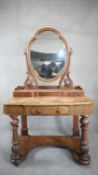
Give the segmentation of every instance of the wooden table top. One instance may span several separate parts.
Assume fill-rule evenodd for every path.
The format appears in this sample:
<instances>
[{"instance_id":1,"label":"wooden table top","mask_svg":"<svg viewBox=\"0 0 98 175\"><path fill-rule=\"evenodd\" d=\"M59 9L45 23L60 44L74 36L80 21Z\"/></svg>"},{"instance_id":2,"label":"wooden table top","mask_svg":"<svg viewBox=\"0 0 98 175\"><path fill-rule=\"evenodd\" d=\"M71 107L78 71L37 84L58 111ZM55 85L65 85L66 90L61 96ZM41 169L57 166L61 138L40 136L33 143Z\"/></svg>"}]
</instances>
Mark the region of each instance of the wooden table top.
<instances>
[{"instance_id":1,"label":"wooden table top","mask_svg":"<svg viewBox=\"0 0 98 175\"><path fill-rule=\"evenodd\" d=\"M50 96L46 97L12 97L12 98L7 100L4 104L4 106L15 105L30 106L40 106L38 105L42 106L40 105L44 106L61 105L93 105L94 103L95 102L91 99L85 96L79 97L56 97L58 96L54 97L49 97Z\"/></svg>"}]
</instances>

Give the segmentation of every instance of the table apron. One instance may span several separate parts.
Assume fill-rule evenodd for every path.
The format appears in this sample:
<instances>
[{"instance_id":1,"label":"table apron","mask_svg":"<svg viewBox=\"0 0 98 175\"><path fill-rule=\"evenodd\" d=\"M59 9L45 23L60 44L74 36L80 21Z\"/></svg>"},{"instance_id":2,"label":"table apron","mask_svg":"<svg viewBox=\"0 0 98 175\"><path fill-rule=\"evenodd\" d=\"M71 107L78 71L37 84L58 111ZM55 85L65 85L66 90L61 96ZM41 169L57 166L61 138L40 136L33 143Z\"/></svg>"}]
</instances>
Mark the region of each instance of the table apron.
<instances>
[{"instance_id":1,"label":"table apron","mask_svg":"<svg viewBox=\"0 0 98 175\"><path fill-rule=\"evenodd\" d=\"M58 116L63 115L85 115L89 114L93 112L93 105L91 104L87 105L89 104L85 105L72 105L56 106L26 106L20 105L22 106L18 105L5 105L4 108L4 113L10 115L10 114L13 115L13 114L20 115L54 115Z\"/></svg>"}]
</instances>

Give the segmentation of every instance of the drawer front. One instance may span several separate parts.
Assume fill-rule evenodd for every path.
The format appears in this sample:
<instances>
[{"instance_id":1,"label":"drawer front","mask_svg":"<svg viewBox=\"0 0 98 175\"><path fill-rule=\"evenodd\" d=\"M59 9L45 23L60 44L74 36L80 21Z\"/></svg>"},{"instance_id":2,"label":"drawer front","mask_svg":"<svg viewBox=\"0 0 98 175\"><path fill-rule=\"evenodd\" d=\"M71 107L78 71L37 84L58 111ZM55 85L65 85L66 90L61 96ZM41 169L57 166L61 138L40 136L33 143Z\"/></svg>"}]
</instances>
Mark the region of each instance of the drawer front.
<instances>
[{"instance_id":1,"label":"drawer front","mask_svg":"<svg viewBox=\"0 0 98 175\"><path fill-rule=\"evenodd\" d=\"M32 115L62 115L69 114L69 110L70 112L69 107L65 106L62 107L61 105L61 107L59 106L56 107L48 106L49 107L45 106L43 107L31 107L33 108L29 107L31 108L28 107L26 111L27 114Z\"/></svg>"}]
</instances>

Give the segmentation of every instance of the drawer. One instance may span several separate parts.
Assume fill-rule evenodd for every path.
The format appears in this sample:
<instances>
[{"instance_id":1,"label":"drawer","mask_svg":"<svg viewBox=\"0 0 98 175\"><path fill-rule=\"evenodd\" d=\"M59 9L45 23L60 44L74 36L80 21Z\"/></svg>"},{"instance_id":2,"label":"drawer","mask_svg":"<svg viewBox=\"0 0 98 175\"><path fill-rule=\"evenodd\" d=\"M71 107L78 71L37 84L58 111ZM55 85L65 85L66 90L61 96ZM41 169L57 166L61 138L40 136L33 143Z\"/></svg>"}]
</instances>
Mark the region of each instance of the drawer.
<instances>
[{"instance_id":1,"label":"drawer","mask_svg":"<svg viewBox=\"0 0 98 175\"><path fill-rule=\"evenodd\" d=\"M66 106L61 107L63 106L59 107L61 106L43 106L45 107L41 106L43 107L28 107L26 110L27 115L62 115L69 114L70 108Z\"/></svg>"}]
</instances>

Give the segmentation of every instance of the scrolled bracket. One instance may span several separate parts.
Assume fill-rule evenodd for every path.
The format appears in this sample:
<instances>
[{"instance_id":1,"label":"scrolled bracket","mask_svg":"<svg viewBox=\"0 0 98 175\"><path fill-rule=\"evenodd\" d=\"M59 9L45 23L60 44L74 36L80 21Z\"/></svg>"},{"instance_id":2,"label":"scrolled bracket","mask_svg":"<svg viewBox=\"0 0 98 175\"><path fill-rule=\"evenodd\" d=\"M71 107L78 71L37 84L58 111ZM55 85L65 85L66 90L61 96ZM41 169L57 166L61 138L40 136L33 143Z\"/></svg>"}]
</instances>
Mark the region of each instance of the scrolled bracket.
<instances>
[{"instance_id":1,"label":"scrolled bracket","mask_svg":"<svg viewBox=\"0 0 98 175\"><path fill-rule=\"evenodd\" d=\"M33 82L34 82L31 76L29 75L28 75L24 83L24 87L27 88L32 88L33 86Z\"/></svg>"},{"instance_id":2,"label":"scrolled bracket","mask_svg":"<svg viewBox=\"0 0 98 175\"><path fill-rule=\"evenodd\" d=\"M67 76L64 80L64 87L70 88L68 87L73 87L73 82L69 75L71 73L68 72Z\"/></svg>"}]
</instances>

